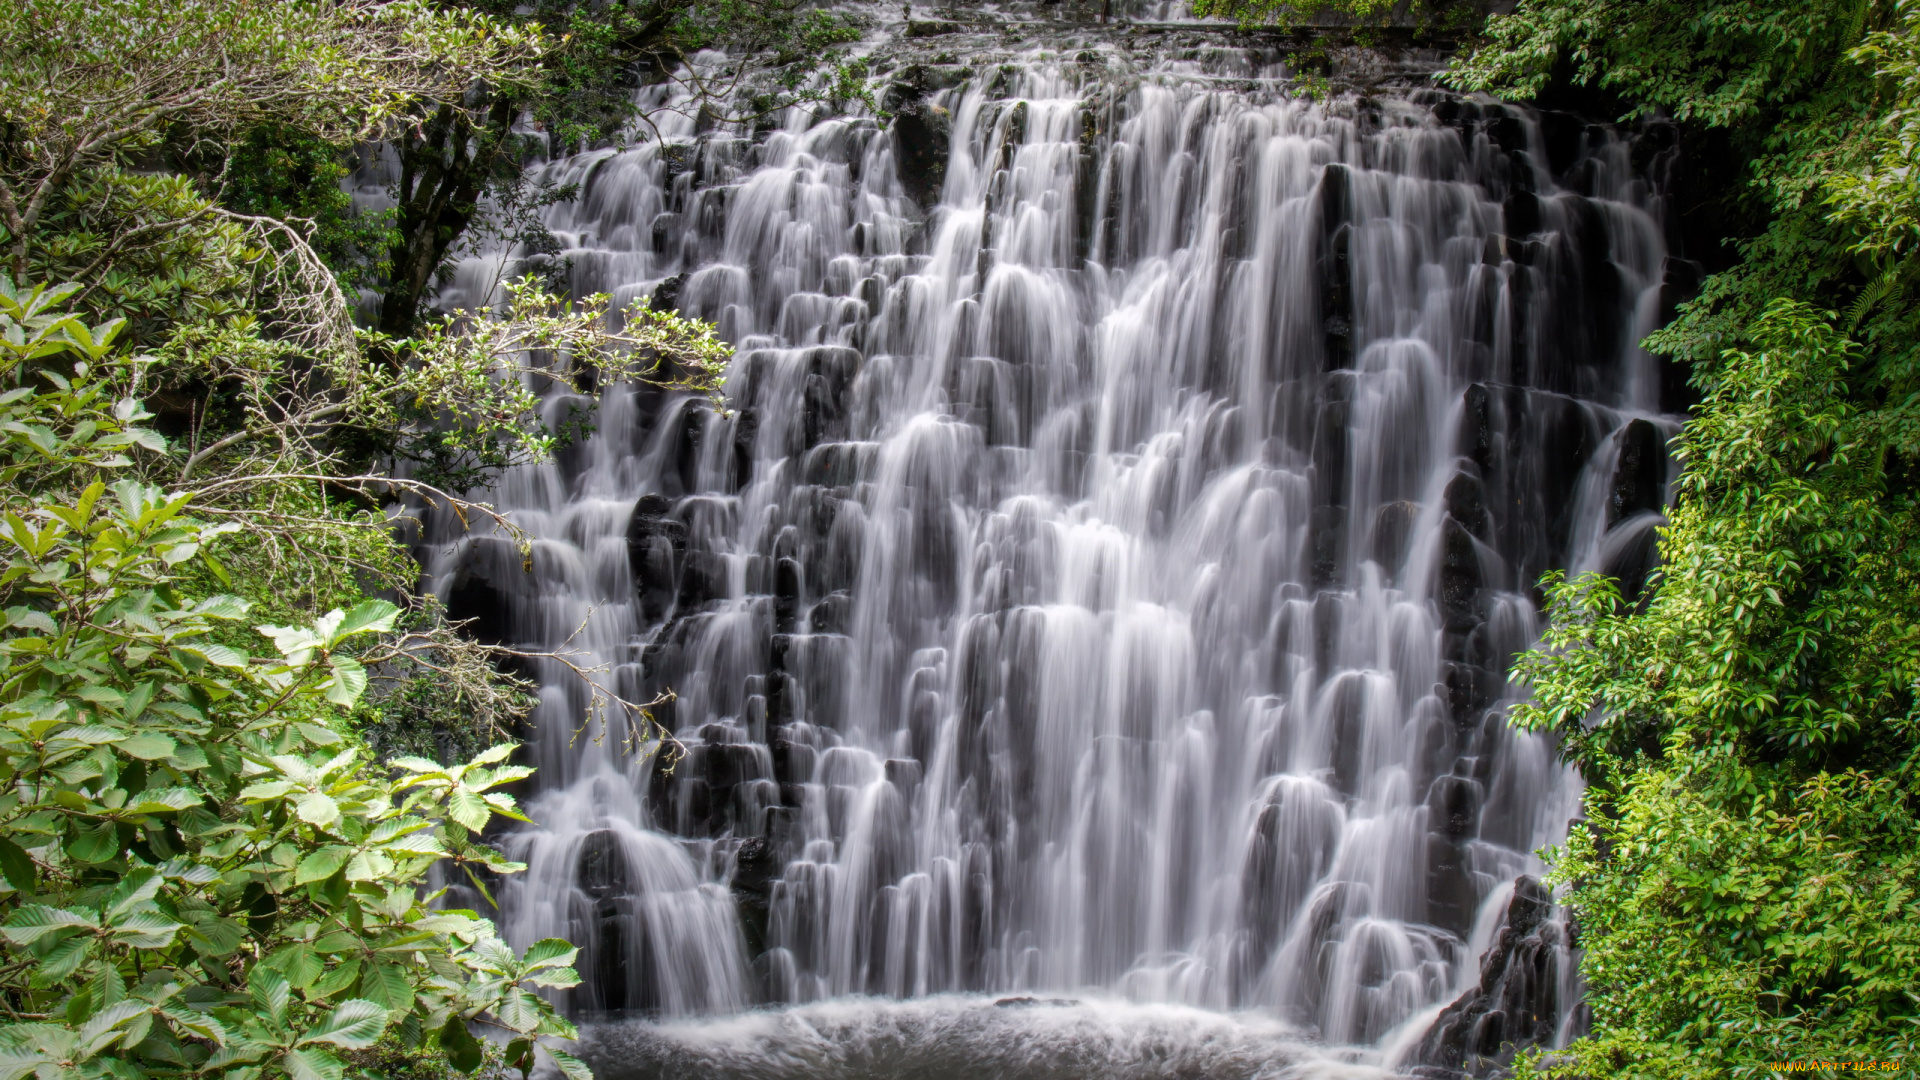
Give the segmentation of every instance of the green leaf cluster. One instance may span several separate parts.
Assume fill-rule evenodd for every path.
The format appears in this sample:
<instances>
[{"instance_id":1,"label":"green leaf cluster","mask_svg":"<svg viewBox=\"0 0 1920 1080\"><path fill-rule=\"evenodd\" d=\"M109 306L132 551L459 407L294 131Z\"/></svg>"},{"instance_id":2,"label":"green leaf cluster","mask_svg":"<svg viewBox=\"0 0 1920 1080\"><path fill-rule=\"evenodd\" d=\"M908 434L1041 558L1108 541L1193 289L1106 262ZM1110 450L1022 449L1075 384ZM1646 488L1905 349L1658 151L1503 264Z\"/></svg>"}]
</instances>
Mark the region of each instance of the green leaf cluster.
<instances>
[{"instance_id":1,"label":"green leaf cluster","mask_svg":"<svg viewBox=\"0 0 1920 1080\"><path fill-rule=\"evenodd\" d=\"M0 286L0 422L0 694L0 1001L0 1080L215 1076L342 1080L383 1036L436 1050L452 1069L469 1073L489 1063L531 1072L539 1039L574 1035L539 991L573 985L571 944L546 940L517 955L476 912L441 909L425 884L430 868L447 862L472 878L520 870L476 839L496 816L524 820L504 787L528 775L503 744L454 767L415 758L377 763L342 729L377 667L391 662L397 607L369 599L298 624L255 623L247 647L231 643L249 622L250 602L233 594L196 595L183 586L196 565L223 577L210 550L242 526L195 514L198 490L166 490L138 478L136 457L166 449L133 391L151 360L114 347L124 322L89 323L63 308L76 287L20 289ZM585 1069L559 1049L540 1049L572 1077ZM504 1051L474 1037L473 1026L502 1031Z\"/></svg>"},{"instance_id":2,"label":"green leaf cluster","mask_svg":"<svg viewBox=\"0 0 1920 1080\"><path fill-rule=\"evenodd\" d=\"M1869 0L1651 0L1526 0L1488 22L1483 44L1445 76L1455 87L1524 99L1546 92L1616 102L1624 121L1660 116L1680 123L1683 140L1731 149L1746 181L1719 196L1735 257L1647 345L1689 365L1701 401L1673 446L1683 466L1648 589L1630 602L1612 580L1549 578L1551 629L1518 670L1534 687L1514 722L1553 732L1590 783L1586 819L1554 856L1556 876L1579 924L1593 1033L1537 1064L1565 1076L1757 1076L1794 1061L1912 1060L1920 1035L1914 971L1920 960L1920 632L1919 311L1912 265L1920 176L1909 169L1920 102L1920 5Z\"/></svg>"}]
</instances>

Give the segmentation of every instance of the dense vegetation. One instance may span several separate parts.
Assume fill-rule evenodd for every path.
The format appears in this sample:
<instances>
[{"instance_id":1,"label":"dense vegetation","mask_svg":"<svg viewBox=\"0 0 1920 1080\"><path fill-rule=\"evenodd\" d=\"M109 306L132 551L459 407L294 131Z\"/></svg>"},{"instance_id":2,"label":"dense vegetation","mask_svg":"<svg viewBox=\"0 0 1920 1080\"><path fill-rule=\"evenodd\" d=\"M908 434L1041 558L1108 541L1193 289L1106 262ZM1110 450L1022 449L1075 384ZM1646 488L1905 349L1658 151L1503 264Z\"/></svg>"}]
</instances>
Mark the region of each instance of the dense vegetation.
<instances>
[{"instance_id":1,"label":"dense vegetation","mask_svg":"<svg viewBox=\"0 0 1920 1080\"><path fill-rule=\"evenodd\" d=\"M1722 209L1738 255L1650 344L1685 363L1704 400L1675 445L1685 469L1660 547L1664 563L1645 602L1631 606L1604 580L1556 583L1548 642L1524 664L1536 694L1516 719L1557 732L1590 781L1590 823L1577 831L1556 865L1582 926L1594 1030L1557 1069L1584 1075L1755 1075L1792 1061L1911 1061L1920 1043L1920 825L1913 790L1920 773L1920 623L1916 414L1920 376L1912 254L1920 221L1920 179L1912 171L1920 122L1920 7L1868 1L1699 3L1526 0L1510 15L1489 20L1489 41L1449 75L1455 85L1527 98L1557 81L1610 94L1635 116L1664 112L1704 144L1729 147L1746 172Z\"/></svg>"},{"instance_id":2,"label":"dense vegetation","mask_svg":"<svg viewBox=\"0 0 1920 1080\"><path fill-rule=\"evenodd\" d=\"M1914 256L1920 232L1920 5L1890 0L1521 0L1510 14L1492 16L1442 80L1456 89L1676 122L1712 196L1683 210L1725 239L1720 269L1648 346L1686 365L1702 401L1673 447L1685 467L1659 547L1663 566L1631 601L1608 579L1549 580L1552 630L1521 666L1535 691L1515 722L1555 732L1590 784L1587 820L1555 856L1556 877L1578 920L1593 1033L1539 1065L1567 1076L1749 1077L1817 1061L1912 1063L1920 1043L1920 711L1920 485L1920 298ZM1362 25L1388 17L1389 6L1362 0L1327 5L1251 0L1207 6L1249 20L1299 20L1330 8Z\"/></svg>"},{"instance_id":3,"label":"dense vegetation","mask_svg":"<svg viewBox=\"0 0 1920 1080\"><path fill-rule=\"evenodd\" d=\"M480 913L437 907L431 882L466 880L484 897L491 876L518 870L479 839L494 816L519 816L507 786L526 775L503 738L525 709L525 688L411 591L414 573L388 516L433 500L490 515L436 488L554 448L532 407L548 381L637 379L704 388L729 355L706 326L640 307L613 314L600 296L571 304L523 280L497 311L409 321L405 339L356 329L342 286L385 287L409 224L355 214L337 184L356 144L446 118L468 124L577 76L580 39L556 36L552 11L508 5L236 0L24 0L0 10L0 949L0 1080L211 1075L339 1080L349 1072L531 1071L542 1055L573 1077L586 1071L563 1051L572 1029L538 993L572 984L572 945L546 940L516 954ZM713 40L694 8L681 6L651 48ZM471 193L443 239L491 218ZM821 27L773 5L754 26ZM389 472L402 449L437 469ZM595 4L607 26L641 9ZM610 117L618 94L609 86L593 107Z\"/></svg>"}]
</instances>

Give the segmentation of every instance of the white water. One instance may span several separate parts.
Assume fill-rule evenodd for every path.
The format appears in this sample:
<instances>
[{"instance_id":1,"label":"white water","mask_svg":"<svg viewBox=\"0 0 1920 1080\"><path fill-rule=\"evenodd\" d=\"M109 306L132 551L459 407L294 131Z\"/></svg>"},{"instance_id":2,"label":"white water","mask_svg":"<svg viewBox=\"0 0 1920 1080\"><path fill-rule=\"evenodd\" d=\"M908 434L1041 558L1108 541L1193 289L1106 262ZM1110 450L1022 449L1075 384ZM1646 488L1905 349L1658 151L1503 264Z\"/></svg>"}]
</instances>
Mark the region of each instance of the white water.
<instances>
[{"instance_id":1,"label":"white water","mask_svg":"<svg viewBox=\"0 0 1920 1080\"><path fill-rule=\"evenodd\" d=\"M570 1008L698 1019L606 1030L602 1053L745 1078L805 1059L835 1077L1021 1046L1031 1069L1123 1074L1130 1038L1197 1041L1193 1069L1251 1077L1233 1055L1352 1068L1304 1044L1402 1047L1470 982L1510 889L1577 810L1578 785L1543 739L1506 729L1504 667L1541 629L1528 588L1546 568L1607 566L1653 519L1609 512L1620 431L1659 407L1651 361L1633 345L1652 326L1663 245L1622 143L1594 128L1560 170L1585 196L1557 189L1533 118L1496 107L1446 126L1424 103L1312 104L1236 53L1130 72L1108 51L1102 68L1031 55L931 96L953 127L939 206L923 213L896 178L896 139L865 117L791 118L759 139L728 131L553 161L543 175L583 187L550 221L568 245L577 291L644 297L678 274L678 303L738 345L725 417L696 401L618 386L598 400L553 396L550 418L591 409L597 433L550 463L513 470L487 495L536 540L530 576L502 542L435 520L421 549L439 594L494 603L513 641L569 649L627 698L677 693L663 717L691 752L665 776L648 748L578 736L586 689L549 664L532 734L537 826L501 838L531 869L502 883L503 925L517 942L562 935L586 946ZM744 848L777 868L763 925L730 891ZM971 994L1061 994L1094 1003L999 1010ZM474 303L504 253L463 266L451 301ZM852 995L928 1002L864 1000L728 1019L750 1006ZM1085 1059L1052 1057L1048 1023L1082 1031Z\"/></svg>"}]
</instances>

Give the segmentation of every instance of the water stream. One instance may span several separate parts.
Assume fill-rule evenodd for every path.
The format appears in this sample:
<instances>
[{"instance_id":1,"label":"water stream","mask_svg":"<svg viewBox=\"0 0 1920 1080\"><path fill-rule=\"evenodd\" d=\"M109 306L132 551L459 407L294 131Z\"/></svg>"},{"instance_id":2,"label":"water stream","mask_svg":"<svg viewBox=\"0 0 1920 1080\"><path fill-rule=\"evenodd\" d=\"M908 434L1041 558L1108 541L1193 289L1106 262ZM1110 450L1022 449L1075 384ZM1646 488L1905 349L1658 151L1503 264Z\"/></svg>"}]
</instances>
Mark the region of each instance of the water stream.
<instances>
[{"instance_id":1,"label":"water stream","mask_svg":"<svg viewBox=\"0 0 1920 1080\"><path fill-rule=\"evenodd\" d=\"M567 651L625 698L677 695L658 715L685 752L588 725L589 688L549 663L531 733L534 825L499 838L531 870L501 883L502 926L518 942L563 935L585 946L569 1010L592 1019L590 1054L611 1075L794 1076L1331 1076L1410 1063L1426 1024L1479 978L1515 888L1578 810L1578 783L1545 739L1506 727L1507 664L1540 633L1534 584L1546 569L1642 566L1668 478L1657 371L1635 344L1655 323L1665 254L1657 205L1623 138L1604 128L1424 91L1312 100L1297 94L1278 55L1171 41L1153 49L1111 42L895 61L888 128L866 115L783 114L753 130L667 120L662 139L542 163L540 176L581 190L549 213L579 291L646 298L713 321L737 348L724 415L698 399L627 386L546 399L551 422L585 411L594 433L545 464L515 469L486 494L534 539L530 572L508 540L433 518L419 547L433 589L484 634ZM1530 1001L1559 1040L1574 1021L1573 966L1550 919ZM482 302L509 251L464 263L447 302Z\"/></svg>"}]
</instances>

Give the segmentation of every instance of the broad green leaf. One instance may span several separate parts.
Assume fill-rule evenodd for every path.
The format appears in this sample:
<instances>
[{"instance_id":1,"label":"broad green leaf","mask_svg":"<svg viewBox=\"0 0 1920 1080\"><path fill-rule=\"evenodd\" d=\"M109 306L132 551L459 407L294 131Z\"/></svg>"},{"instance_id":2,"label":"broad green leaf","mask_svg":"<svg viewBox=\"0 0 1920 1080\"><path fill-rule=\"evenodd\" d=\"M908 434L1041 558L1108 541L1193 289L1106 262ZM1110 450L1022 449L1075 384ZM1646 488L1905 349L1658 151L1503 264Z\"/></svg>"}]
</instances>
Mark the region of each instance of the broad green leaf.
<instances>
[{"instance_id":1,"label":"broad green leaf","mask_svg":"<svg viewBox=\"0 0 1920 1080\"><path fill-rule=\"evenodd\" d=\"M566 940L557 938L546 938L535 942L527 948L522 957L522 961L529 970L554 964L570 965L578 954L579 948Z\"/></svg>"},{"instance_id":2,"label":"broad green leaf","mask_svg":"<svg viewBox=\"0 0 1920 1080\"><path fill-rule=\"evenodd\" d=\"M363 968L361 978L361 995L397 1014L413 1008L415 993L406 968L400 964L391 962L369 962Z\"/></svg>"},{"instance_id":3,"label":"broad green leaf","mask_svg":"<svg viewBox=\"0 0 1920 1080\"><path fill-rule=\"evenodd\" d=\"M478 1068L483 1059L483 1048L468 1030L466 1021L456 1013L448 1019L439 1032L440 1045L451 1067L462 1073L471 1074Z\"/></svg>"},{"instance_id":4,"label":"broad green leaf","mask_svg":"<svg viewBox=\"0 0 1920 1080\"><path fill-rule=\"evenodd\" d=\"M469 764L478 766L491 764L505 759L518 748L518 744L507 743L494 745L475 757Z\"/></svg>"},{"instance_id":5,"label":"broad green leaf","mask_svg":"<svg viewBox=\"0 0 1920 1080\"><path fill-rule=\"evenodd\" d=\"M344 866L353 853L351 848L341 845L327 845L312 852L300 860L295 873L295 884L302 884L330 877Z\"/></svg>"},{"instance_id":6,"label":"broad green leaf","mask_svg":"<svg viewBox=\"0 0 1920 1080\"><path fill-rule=\"evenodd\" d=\"M400 611L396 605L384 600L373 599L364 601L345 612L338 622L329 626L326 638L329 647L352 635L370 632L383 633L391 631Z\"/></svg>"},{"instance_id":7,"label":"broad green leaf","mask_svg":"<svg viewBox=\"0 0 1920 1080\"><path fill-rule=\"evenodd\" d=\"M325 692L325 699L343 708L350 708L360 699L368 684L368 676L363 666L351 658L335 656L329 660L333 675Z\"/></svg>"},{"instance_id":8,"label":"broad green leaf","mask_svg":"<svg viewBox=\"0 0 1920 1080\"><path fill-rule=\"evenodd\" d=\"M554 1061L567 1080L594 1080L594 1074L589 1066L579 1059L566 1053L549 1048L543 1047L545 1051Z\"/></svg>"},{"instance_id":9,"label":"broad green leaf","mask_svg":"<svg viewBox=\"0 0 1920 1080\"><path fill-rule=\"evenodd\" d=\"M271 625L261 625L254 628L260 633L270 638L288 664L303 665L311 661L315 651L324 645L324 640L308 628Z\"/></svg>"},{"instance_id":10,"label":"broad green leaf","mask_svg":"<svg viewBox=\"0 0 1920 1080\"><path fill-rule=\"evenodd\" d=\"M295 800L296 810L301 819L313 825L323 827L331 826L340 819L340 809L335 800L323 793L310 791L301 793Z\"/></svg>"},{"instance_id":11,"label":"broad green leaf","mask_svg":"<svg viewBox=\"0 0 1920 1080\"><path fill-rule=\"evenodd\" d=\"M295 729L299 731L308 741L318 746L328 747L340 744L343 740L343 736L337 732L323 726L303 722L294 724Z\"/></svg>"},{"instance_id":12,"label":"broad green leaf","mask_svg":"<svg viewBox=\"0 0 1920 1080\"><path fill-rule=\"evenodd\" d=\"M96 929L99 925L96 919L73 911L36 904L29 904L17 909L0 930L9 941L19 945L30 945L47 934L66 929Z\"/></svg>"},{"instance_id":13,"label":"broad green leaf","mask_svg":"<svg viewBox=\"0 0 1920 1080\"><path fill-rule=\"evenodd\" d=\"M173 738L158 733L142 732L130 736L117 743L117 748L130 756L144 760L154 760L168 757L176 752L176 744Z\"/></svg>"},{"instance_id":14,"label":"broad green leaf","mask_svg":"<svg viewBox=\"0 0 1920 1080\"><path fill-rule=\"evenodd\" d=\"M342 1080L344 1073L344 1063L329 1051L319 1046L304 1046L286 1053L281 1062L291 1080Z\"/></svg>"},{"instance_id":15,"label":"broad green leaf","mask_svg":"<svg viewBox=\"0 0 1920 1080\"><path fill-rule=\"evenodd\" d=\"M116 943L132 948L147 949L163 948L172 943L176 933L183 928L183 924L172 920L157 912L136 912L112 923Z\"/></svg>"},{"instance_id":16,"label":"broad green leaf","mask_svg":"<svg viewBox=\"0 0 1920 1080\"><path fill-rule=\"evenodd\" d=\"M448 801L448 814L452 819L468 829L477 832L484 829L491 815L492 811L480 796L464 789L456 789Z\"/></svg>"},{"instance_id":17,"label":"broad green leaf","mask_svg":"<svg viewBox=\"0 0 1920 1080\"><path fill-rule=\"evenodd\" d=\"M248 975L248 990L255 1005L270 1023L276 1026L284 1024L287 1010L291 997L292 988L287 978L277 970L263 966L256 966Z\"/></svg>"},{"instance_id":18,"label":"broad green leaf","mask_svg":"<svg viewBox=\"0 0 1920 1080\"><path fill-rule=\"evenodd\" d=\"M138 910L151 908L151 900L158 894L164 879L159 873L150 869L139 869L124 875L108 894L103 905L103 911L109 924L114 920Z\"/></svg>"},{"instance_id":19,"label":"broad green leaf","mask_svg":"<svg viewBox=\"0 0 1920 1080\"><path fill-rule=\"evenodd\" d=\"M204 799L201 793L188 788L173 787L159 790L151 790L140 793L128 810L135 813L159 813L184 810L202 805Z\"/></svg>"},{"instance_id":20,"label":"broad green leaf","mask_svg":"<svg viewBox=\"0 0 1920 1080\"><path fill-rule=\"evenodd\" d=\"M10 839L0 835L0 874L4 874L9 885L17 891L30 892L37 886L37 868L32 858L24 848Z\"/></svg>"},{"instance_id":21,"label":"broad green leaf","mask_svg":"<svg viewBox=\"0 0 1920 1080\"><path fill-rule=\"evenodd\" d=\"M111 822L104 822L94 826L76 829L73 837L65 846L69 856L81 862L94 863L106 862L116 857L121 850L116 826Z\"/></svg>"},{"instance_id":22,"label":"broad green leaf","mask_svg":"<svg viewBox=\"0 0 1920 1080\"><path fill-rule=\"evenodd\" d=\"M507 993L495 1006L493 1012L500 1023L514 1031L526 1034L536 1032L546 1014L545 1003L530 993L522 992Z\"/></svg>"},{"instance_id":23,"label":"broad green leaf","mask_svg":"<svg viewBox=\"0 0 1920 1080\"><path fill-rule=\"evenodd\" d=\"M388 1020L388 1011L379 1005L365 999L350 999L337 1004L329 1014L302 1036L300 1045L323 1042L347 1049L363 1049L374 1044L385 1030Z\"/></svg>"}]
</instances>

